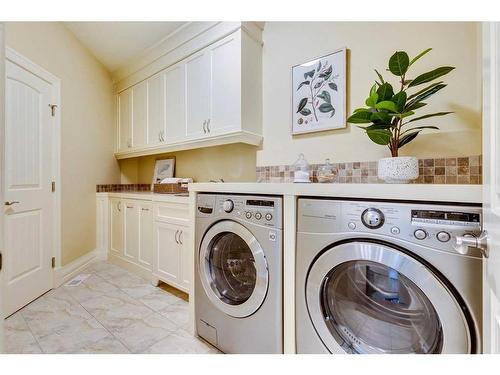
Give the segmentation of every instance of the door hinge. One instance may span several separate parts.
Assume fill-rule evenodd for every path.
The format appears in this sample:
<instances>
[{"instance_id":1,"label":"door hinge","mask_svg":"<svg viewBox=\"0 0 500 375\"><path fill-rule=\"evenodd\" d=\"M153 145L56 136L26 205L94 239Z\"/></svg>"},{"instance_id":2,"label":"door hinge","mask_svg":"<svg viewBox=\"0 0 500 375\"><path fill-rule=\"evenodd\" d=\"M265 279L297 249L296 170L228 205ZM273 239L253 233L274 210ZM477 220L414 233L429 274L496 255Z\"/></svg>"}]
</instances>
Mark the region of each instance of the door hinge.
<instances>
[{"instance_id":1,"label":"door hinge","mask_svg":"<svg viewBox=\"0 0 500 375\"><path fill-rule=\"evenodd\" d=\"M53 182L52 180L51 187L52 192L55 192L56 188L56 184L54 180Z\"/></svg>"},{"instance_id":2,"label":"door hinge","mask_svg":"<svg viewBox=\"0 0 500 375\"><path fill-rule=\"evenodd\" d=\"M54 257L53 256L51 262L52 268L55 268L56 264L56 258Z\"/></svg>"},{"instance_id":3,"label":"door hinge","mask_svg":"<svg viewBox=\"0 0 500 375\"><path fill-rule=\"evenodd\" d=\"M51 108L51 116L54 117L55 117L55 113L57 106L58 105L50 104L49 103L49 107Z\"/></svg>"}]
</instances>

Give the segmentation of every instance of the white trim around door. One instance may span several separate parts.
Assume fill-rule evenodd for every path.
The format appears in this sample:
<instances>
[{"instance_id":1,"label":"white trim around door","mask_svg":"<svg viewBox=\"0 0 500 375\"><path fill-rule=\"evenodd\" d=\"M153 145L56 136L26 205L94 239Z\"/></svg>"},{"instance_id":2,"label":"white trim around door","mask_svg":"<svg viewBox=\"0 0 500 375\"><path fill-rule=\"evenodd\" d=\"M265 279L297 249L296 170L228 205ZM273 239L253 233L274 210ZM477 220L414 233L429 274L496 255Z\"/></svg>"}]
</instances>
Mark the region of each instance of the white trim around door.
<instances>
[{"instance_id":1,"label":"white trim around door","mask_svg":"<svg viewBox=\"0 0 500 375\"><path fill-rule=\"evenodd\" d=\"M50 120L49 123L52 128L51 137L51 146L49 150L51 165L51 179L56 190L51 194L50 202L52 222L50 226L50 231L52 231L52 241L50 253L55 260L54 268L51 273L50 286L55 287L56 279L54 269L61 267L61 196L60 159L61 137L61 83L60 79L17 52L13 48L6 47L5 52L5 61L31 74L41 80L47 83L50 88L50 106L52 106L53 116L49 116ZM2 168L2 177L5 177L7 172L5 164ZM8 257L9 249L4 249ZM2 128L7 124L3 123ZM4 280L4 284L8 281ZM4 289L7 286L3 285Z\"/></svg>"}]
</instances>

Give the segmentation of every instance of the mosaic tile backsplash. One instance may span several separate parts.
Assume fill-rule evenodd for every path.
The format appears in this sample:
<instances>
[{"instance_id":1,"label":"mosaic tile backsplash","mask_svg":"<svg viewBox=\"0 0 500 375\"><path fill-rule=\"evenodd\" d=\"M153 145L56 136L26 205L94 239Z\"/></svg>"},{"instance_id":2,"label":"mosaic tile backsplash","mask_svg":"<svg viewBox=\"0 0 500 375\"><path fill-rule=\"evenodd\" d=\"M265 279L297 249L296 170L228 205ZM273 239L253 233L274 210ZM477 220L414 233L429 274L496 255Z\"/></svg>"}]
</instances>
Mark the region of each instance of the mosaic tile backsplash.
<instances>
[{"instance_id":1,"label":"mosaic tile backsplash","mask_svg":"<svg viewBox=\"0 0 500 375\"><path fill-rule=\"evenodd\" d=\"M132 192L151 191L151 184L101 184L96 186L96 192Z\"/></svg>"},{"instance_id":2,"label":"mosaic tile backsplash","mask_svg":"<svg viewBox=\"0 0 500 375\"><path fill-rule=\"evenodd\" d=\"M419 159L419 178L412 183L420 184L482 184L482 157L478 155L466 157L439 158ZM337 177L334 183L385 183L377 178L377 161L371 161L369 162L332 163L338 172ZM293 182L294 170L293 165L282 165L278 166L261 166L256 168L257 182L269 182L280 183ZM323 164L311 164L312 176L312 182L317 182L317 174L318 168Z\"/></svg>"}]
</instances>

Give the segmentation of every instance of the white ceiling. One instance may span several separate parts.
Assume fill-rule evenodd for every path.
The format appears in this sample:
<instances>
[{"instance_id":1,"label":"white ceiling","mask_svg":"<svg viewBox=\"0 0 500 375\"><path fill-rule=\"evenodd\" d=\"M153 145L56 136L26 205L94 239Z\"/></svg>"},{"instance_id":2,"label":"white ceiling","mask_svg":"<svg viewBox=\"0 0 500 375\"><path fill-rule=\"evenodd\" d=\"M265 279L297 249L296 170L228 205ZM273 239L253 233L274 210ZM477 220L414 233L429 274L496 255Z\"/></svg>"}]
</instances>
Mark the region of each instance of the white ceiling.
<instances>
[{"instance_id":1,"label":"white ceiling","mask_svg":"<svg viewBox=\"0 0 500 375\"><path fill-rule=\"evenodd\" d=\"M187 22L65 22L65 24L75 35L111 73L121 67L131 60L139 56L146 50L154 45L172 33Z\"/></svg>"}]
</instances>

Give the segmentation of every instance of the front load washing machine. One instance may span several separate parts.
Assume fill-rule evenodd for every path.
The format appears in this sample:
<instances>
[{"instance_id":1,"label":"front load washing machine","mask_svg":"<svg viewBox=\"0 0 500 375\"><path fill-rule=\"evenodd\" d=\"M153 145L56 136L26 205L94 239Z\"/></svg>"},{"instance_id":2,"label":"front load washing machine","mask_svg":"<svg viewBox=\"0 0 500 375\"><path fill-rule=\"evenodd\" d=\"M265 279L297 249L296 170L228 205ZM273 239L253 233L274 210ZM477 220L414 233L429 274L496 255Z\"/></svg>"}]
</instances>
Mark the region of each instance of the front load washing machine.
<instances>
[{"instance_id":1,"label":"front load washing machine","mask_svg":"<svg viewBox=\"0 0 500 375\"><path fill-rule=\"evenodd\" d=\"M195 297L195 312L197 334L225 353L283 353L282 290L282 198L265 196L199 194L197 198L197 207L195 229L196 248Z\"/></svg>"},{"instance_id":2,"label":"front load washing machine","mask_svg":"<svg viewBox=\"0 0 500 375\"><path fill-rule=\"evenodd\" d=\"M471 248L466 256L453 249L456 236L477 236L481 231L481 210L479 206L386 202L301 198L298 202L298 225L296 259L296 335L297 353L481 353L481 285L482 259L479 250Z\"/></svg>"}]
</instances>

